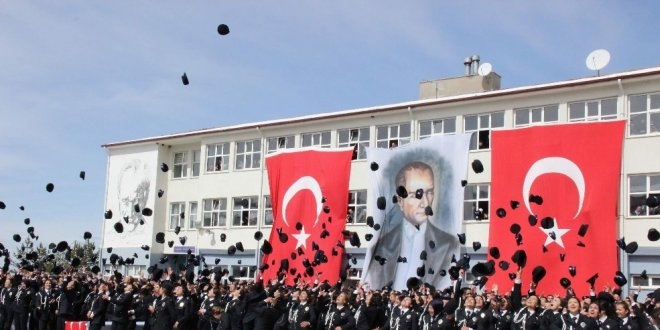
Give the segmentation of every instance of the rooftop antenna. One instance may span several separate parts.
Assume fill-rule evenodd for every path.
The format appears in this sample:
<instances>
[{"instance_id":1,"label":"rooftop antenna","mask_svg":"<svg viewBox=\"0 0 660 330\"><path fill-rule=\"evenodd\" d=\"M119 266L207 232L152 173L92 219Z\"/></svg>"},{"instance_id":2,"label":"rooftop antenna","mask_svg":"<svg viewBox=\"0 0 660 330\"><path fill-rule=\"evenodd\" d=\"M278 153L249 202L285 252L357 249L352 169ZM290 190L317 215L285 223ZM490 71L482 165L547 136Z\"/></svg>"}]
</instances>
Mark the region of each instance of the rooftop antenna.
<instances>
[{"instance_id":1,"label":"rooftop antenna","mask_svg":"<svg viewBox=\"0 0 660 330\"><path fill-rule=\"evenodd\" d=\"M480 76L484 77L491 73L492 71L492 66L490 63L486 62L479 66L477 71Z\"/></svg>"},{"instance_id":2,"label":"rooftop antenna","mask_svg":"<svg viewBox=\"0 0 660 330\"><path fill-rule=\"evenodd\" d=\"M586 60L586 64L587 68L593 71L597 71L597 75L600 76L600 70L607 66L610 60L610 52L605 49L598 49L593 51L587 56Z\"/></svg>"}]
</instances>

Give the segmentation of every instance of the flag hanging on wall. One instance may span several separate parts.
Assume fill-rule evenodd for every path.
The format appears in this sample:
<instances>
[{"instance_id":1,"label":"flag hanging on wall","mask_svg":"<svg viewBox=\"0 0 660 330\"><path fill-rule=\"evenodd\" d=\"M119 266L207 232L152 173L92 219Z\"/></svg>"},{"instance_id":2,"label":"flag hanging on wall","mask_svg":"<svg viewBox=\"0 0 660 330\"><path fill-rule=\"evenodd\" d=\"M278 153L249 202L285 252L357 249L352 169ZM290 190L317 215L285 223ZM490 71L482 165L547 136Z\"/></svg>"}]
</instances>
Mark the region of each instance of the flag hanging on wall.
<instances>
[{"instance_id":1,"label":"flag hanging on wall","mask_svg":"<svg viewBox=\"0 0 660 330\"><path fill-rule=\"evenodd\" d=\"M270 236L261 246L261 251L264 256L260 268L264 282L286 274L286 283L292 285L297 279L307 283L313 283L317 278L320 282L326 280L333 284L338 281L343 258L345 237L342 232L345 228L348 203L348 189L353 148L319 149L284 151L267 156L266 161L273 213L273 225Z\"/></svg>"},{"instance_id":2,"label":"flag hanging on wall","mask_svg":"<svg viewBox=\"0 0 660 330\"><path fill-rule=\"evenodd\" d=\"M510 130L492 131L492 189L491 212L498 215L490 217L489 248L498 248L500 258L491 260L501 266L510 263L512 268L498 267L489 284L498 284L501 292L508 292L513 282L509 277L520 265L524 266L522 274L523 282L529 284L535 274L539 283L536 291L540 293L564 294L569 287L579 296L588 295L589 285L586 281L598 278L601 285L611 284L618 268L616 237L617 233L617 208L620 174L621 155L625 122L620 121L540 126Z\"/></svg>"}]
</instances>

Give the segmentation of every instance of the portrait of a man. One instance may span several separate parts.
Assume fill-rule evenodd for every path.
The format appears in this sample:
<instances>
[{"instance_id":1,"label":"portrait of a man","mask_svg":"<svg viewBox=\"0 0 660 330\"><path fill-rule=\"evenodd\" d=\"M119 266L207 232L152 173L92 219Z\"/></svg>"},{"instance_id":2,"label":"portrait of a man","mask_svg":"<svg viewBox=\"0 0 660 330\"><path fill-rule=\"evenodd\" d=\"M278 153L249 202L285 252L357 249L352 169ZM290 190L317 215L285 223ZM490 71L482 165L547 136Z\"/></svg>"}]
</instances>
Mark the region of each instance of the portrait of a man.
<instances>
[{"instance_id":1,"label":"portrait of a man","mask_svg":"<svg viewBox=\"0 0 660 330\"><path fill-rule=\"evenodd\" d=\"M457 234L461 229L461 211L463 190L460 181L467 166L467 152L469 144L469 136L458 135L447 137L433 137L394 149L372 148L368 150L369 160L378 164L378 169L371 172L371 183L369 211L376 225L373 232L374 237L368 247L362 280L371 288L378 289L388 286L396 290L406 290L408 278L416 277L437 287L444 287L449 284L449 276L442 276L443 272L449 270L452 256L460 254L460 245ZM374 203L379 198L381 203Z\"/></svg>"},{"instance_id":2,"label":"portrait of a man","mask_svg":"<svg viewBox=\"0 0 660 330\"><path fill-rule=\"evenodd\" d=\"M147 175L148 169L147 165L138 159L134 159L124 163L120 170L117 185L117 196L119 203L119 213L124 223L124 232L134 232L139 225L142 218L141 209L147 206L151 185L151 181Z\"/></svg>"}]
</instances>

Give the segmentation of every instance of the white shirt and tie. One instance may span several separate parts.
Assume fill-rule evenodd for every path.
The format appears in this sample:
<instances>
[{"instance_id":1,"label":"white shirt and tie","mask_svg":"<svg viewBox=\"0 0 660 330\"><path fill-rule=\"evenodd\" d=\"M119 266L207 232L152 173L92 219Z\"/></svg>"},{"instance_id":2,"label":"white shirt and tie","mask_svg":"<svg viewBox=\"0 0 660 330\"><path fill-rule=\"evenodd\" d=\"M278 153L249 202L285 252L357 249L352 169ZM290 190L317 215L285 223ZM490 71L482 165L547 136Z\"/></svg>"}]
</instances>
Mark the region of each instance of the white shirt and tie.
<instances>
[{"instance_id":1,"label":"white shirt and tie","mask_svg":"<svg viewBox=\"0 0 660 330\"><path fill-rule=\"evenodd\" d=\"M397 268L396 275L393 287L397 288L406 287L407 280L411 277L417 277L417 268L423 266L423 260L420 259L421 252L425 250L425 234L427 226L426 221L417 227L403 218L403 227L404 231L402 237L400 256L406 258L406 262L398 263ZM393 260L389 262L395 262Z\"/></svg>"}]
</instances>

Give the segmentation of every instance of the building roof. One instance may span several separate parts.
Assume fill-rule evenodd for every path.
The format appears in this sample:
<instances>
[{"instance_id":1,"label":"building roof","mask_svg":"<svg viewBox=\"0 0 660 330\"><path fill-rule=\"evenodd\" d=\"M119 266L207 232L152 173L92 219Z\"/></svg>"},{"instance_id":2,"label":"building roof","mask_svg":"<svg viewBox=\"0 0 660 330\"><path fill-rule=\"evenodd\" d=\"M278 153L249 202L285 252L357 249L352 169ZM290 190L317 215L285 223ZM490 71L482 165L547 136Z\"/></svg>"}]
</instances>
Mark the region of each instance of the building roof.
<instances>
[{"instance_id":1,"label":"building roof","mask_svg":"<svg viewBox=\"0 0 660 330\"><path fill-rule=\"evenodd\" d=\"M660 67L653 67L644 69L630 71L595 77L589 77L549 83L474 93L430 99L418 100L400 103L354 109L295 117L220 127L203 129L138 139L115 142L101 145L105 148L111 148L183 138L216 134L250 129L254 129L330 119L355 115L366 115L391 111L402 110L410 108L475 100L542 91L615 81L621 79L636 78L660 74Z\"/></svg>"}]
</instances>

